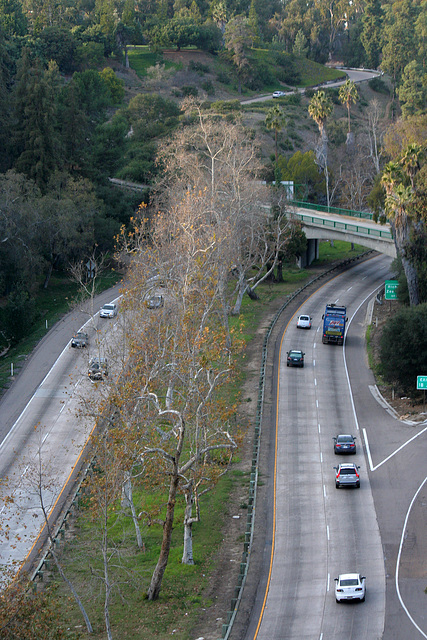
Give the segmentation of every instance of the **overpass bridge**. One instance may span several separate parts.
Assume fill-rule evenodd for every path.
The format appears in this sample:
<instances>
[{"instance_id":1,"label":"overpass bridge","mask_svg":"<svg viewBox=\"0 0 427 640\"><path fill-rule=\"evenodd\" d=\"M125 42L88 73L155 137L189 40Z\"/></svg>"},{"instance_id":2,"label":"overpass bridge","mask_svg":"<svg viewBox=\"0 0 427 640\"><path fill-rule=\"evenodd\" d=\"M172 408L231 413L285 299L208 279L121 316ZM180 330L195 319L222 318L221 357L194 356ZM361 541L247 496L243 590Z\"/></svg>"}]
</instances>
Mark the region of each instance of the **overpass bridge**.
<instances>
[{"instance_id":1,"label":"overpass bridge","mask_svg":"<svg viewBox=\"0 0 427 640\"><path fill-rule=\"evenodd\" d=\"M373 221L371 213L354 211L332 207L326 207L319 205L297 201L290 201L290 218L301 221L303 230L308 240L306 255L301 257L301 267L306 266L318 257L318 244L320 239L331 240L337 239L359 244L366 247L388 255L394 259L397 255L391 229L389 223L382 225Z\"/></svg>"}]
</instances>

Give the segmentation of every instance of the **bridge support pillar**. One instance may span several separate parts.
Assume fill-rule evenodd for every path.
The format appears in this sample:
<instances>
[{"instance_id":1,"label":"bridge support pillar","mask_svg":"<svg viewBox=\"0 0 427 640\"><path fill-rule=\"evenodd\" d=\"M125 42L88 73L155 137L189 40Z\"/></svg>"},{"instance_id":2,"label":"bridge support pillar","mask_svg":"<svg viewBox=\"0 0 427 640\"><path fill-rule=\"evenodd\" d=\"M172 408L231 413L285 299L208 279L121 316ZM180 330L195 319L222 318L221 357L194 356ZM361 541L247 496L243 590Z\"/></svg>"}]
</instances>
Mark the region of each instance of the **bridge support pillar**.
<instances>
[{"instance_id":1,"label":"bridge support pillar","mask_svg":"<svg viewBox=\"0 0 427 640\"><path fill-rule=\"evenodd\" d=\"M318 259L319 255L319 239L316 238L312 239L307 239L307 248L305 253L301 256L298 261L298 265L301 269L311 264L313 260Z\"/></svg>"}]
</instances>

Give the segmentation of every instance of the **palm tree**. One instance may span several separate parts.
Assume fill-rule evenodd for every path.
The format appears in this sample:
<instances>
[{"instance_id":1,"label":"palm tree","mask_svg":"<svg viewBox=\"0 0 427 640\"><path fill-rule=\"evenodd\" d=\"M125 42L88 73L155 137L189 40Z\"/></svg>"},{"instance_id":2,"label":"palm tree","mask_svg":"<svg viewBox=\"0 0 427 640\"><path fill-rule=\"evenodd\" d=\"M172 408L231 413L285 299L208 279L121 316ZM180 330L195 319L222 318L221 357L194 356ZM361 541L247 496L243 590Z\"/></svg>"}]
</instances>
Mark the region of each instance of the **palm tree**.
<instances>
[{"instance_id":1,"label":"palm tree","mask_svg":"<svg viewBox=\"0 0 427 640\"><path fill-rule=\"evenodd\" d=\"M400 160L400 164L403 168L409 179L413 190L415 188L414 181L416 173L420 170L420 164L423 154L423 150L420 144L413 143L409 144L405 151Z\"/></svg>"},{"instance_id":2,"label":"palm tree","mask_svg":"<svg viewBox=\"0 0 427 640\"><path fill-rule=\"evenodd\" d=\"M270 130L274 130L275 136L275 158L276 164L278 159L278 153L277 142L278 132L280 132L286 122L285 114L281 108L277 104L268 110L266 115L265 122L266 127Z\"/></svg>"},{"instance_id":3,"label":"palm tree","mask_svg":"<svg viewBox=\"0 0 427 640\"><path fill-rule=\"evenodd\" d=\"M328 140L325 125L327 119L332 112L333 108L333 105L330 97L326 95L324 91L317 91L310 101L308 109L309 114L316 123L319 129L320 137L320 143L317 148L316 155L319 165L324 169L327 165L327 146Z\"/></svg>"},{"instance_id":4,"label":"palm tree","mask_svg":"<svg viewBox=\"0 0 427 640\"><path fill-rule=\"evenodd\" d=\"M339 92L339 98L342 104L347 107L348 115L348 134L352 133L351 132L350 119L350 111L352 103L356 103L359 98L359 95L355 83L348 78L345 83L340 87Z\"/></svg>"},{"instance_id":5,"label":"palm tree","mask_svg":"<svg viewBox=\"0 0 427 640\"><path fill-rule=\"evenodd\" d=\"M381 182L386 191L385 206L386 214L390 222L392 229L397 253L401 259L407 282L410 302L411 307L419 304L419 291L417 270L407 256L407 249L410 242L410 232L414 222L411 213L411 206L413 202L413 187L404 185L405 177L402 171L401 166L403 160L406 156L408 149L407 149L400 162L389 162L384 169L381 180ZM408 153L408 158L412 154Z\"/></svg>"},{"instance_id":6,"label":"palm tree","mask_svg":"<svg viewBox=\"0 0 427 640\"><path fill-rule=\"evenodd\" d=\"M327 207L330 204L329 191L328 152L328 139L325 125L328 117L332 112L333 106L331 98L326 95L324 91L318 91L312 98L309 104L308 110L310 115L316 123L319 129L320 139L316 149L316 162L323 170L325 174L327 197Z\"/></svg>"}]
</instances>

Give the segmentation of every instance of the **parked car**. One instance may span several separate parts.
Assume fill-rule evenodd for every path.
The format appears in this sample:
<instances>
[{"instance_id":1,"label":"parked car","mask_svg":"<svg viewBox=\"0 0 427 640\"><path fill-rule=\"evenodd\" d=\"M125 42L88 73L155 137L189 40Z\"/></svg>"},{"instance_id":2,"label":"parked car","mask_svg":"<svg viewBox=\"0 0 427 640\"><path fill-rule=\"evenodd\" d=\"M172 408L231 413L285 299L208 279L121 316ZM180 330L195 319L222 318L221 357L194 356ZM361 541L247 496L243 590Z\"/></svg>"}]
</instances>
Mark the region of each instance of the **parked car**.
<instances>
[{"instance_id":1,"label":"parked car","mask_svg":"<svg viewBox=\"0 0 427 640\"><path fill-rule=\"evenodd\" d=\"M103 318L113 318L117 315L118 311L117 306L115 303L110 303L108 304L104 304L102 308L100 310L100 317Z\"/></svg>"},{"instance_id":2,"label":"parked car","mask_svg":"<svg viewBox=\"0 0 427 640\"><path fill-rule=\"evenodd\" d=\"M297 320L297 328L307 329L311 329L311 322L312 318L308 315L300 315Z\"/></svg>"},{"instance_id":3,"label":"parked car","mask_svg":"<svg viewBox=\"0 0 427 640\"><path fill-rule=\"evenodd\" d=\"M148 309L156 309L160 308L164 306L164 299L162 295L156 295L152 296L146 300L146 305Z\"/></svg>"},{"instance_id":4,"label":"parked car","mask_svg":"<svg viewBox=\"0 0 427 640\"><path fill-rule=\"evenodd\" d=\"M300 350L291 350L287 352L287 367L291 366L304 367L304 357L305 353Z\"/></svg>"},{"instance_id":5,"label":"parked car","mask_svg":"<svg viewBox=\"0 0 427 640\"><path fill-rule=\"evenodd\" d=\"M276 91L274 91L272 95L273 98L277 98L284 97L286 95L284 91L278 90Z\"/></svg>"},{"instance_id":6,"label":"parked car","mask_svg":"<svg viewBox=\"0 0 427 640\"><path fill-rule=\"evenodd\" d=\"M356 437L349 434L340 434L333 438L334 442L334 454L356 454L356 442L355 444Z\"/></svg>"},{"instance_id":7,"label":"parked car","mask_svg":"<svg viewBox=\"0 0 427 640\"><path fill-rule=\"evenodd\" d=\"M84 332L77 332L72 338L71 343L71 347L76 348L83 348L87 346L88 342L88 334Z\"/></svg>"},{"instance_id":8,"label":"parked car","mask_svg":"<svg viewBox=\"0 0 427 640\"><path fill-rule=\"evenodd\" d=\"M366 577L356 573L349 573L347 574L341 574L335 579L335 597L337 602L345 601L358 600L362 602L365 601L366 589L365 583Z\"/></svg>"},{"instance_id":9,"label":"parked car","mask_svg":"<svg viewBox=\"0 0 427 640\"><path fill-rule=\"evenodd\" d=\"M350 486L360 488L360 477L358 471L360 467L352 463L346 463L334 467L336 473L335 482L336 488L340 488L342 486Z\"/></svg>"},{"instance_id":10,"label":"parked car","mask_svg":"<svg viewBox=\"0 0 427 640\"><path fill-rule=\"evenodd\" d=\"M89 363L88 371L88 375L91 380L100 380L108 376L108 362L106 358L102 357L92 357Z\"/></svg>"}]
</instances>

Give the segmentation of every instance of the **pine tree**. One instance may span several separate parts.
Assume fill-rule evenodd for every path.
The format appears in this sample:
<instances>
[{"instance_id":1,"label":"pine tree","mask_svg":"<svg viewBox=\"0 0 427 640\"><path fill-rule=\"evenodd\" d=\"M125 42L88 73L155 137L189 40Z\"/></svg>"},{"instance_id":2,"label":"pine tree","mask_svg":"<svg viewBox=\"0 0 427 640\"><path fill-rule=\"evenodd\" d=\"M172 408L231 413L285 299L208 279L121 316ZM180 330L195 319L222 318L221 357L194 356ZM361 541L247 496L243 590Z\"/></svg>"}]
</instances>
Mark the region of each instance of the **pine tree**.
<instances>
[{"instance_id":1,"label":"pine tree","mask_svg":"<svg viewBox=\"0 0 427 640\"><path fill-rule=\"evenodd\" d=\"M381 34L382 30L383 14L380 0L366 0L364 15L362 19L363 28L361 36L361 41L365 51L366 59L366 63L369 68L376 69L380 61L382 38Z\"/></svg>"}]
</instances>

